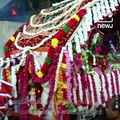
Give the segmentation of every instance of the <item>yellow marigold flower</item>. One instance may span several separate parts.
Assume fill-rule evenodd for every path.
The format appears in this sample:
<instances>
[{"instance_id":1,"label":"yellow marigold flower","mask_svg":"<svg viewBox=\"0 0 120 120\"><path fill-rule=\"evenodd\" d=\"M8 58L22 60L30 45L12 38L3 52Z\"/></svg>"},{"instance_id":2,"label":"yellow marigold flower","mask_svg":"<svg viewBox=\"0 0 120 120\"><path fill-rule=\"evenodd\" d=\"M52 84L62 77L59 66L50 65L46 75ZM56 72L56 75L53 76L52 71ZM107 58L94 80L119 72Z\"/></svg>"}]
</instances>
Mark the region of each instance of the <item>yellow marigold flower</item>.
<instances>
[{"instance_id":1,"label":"yellow marigold flower","mask_svg":"<svg viewBox=\"0 0 120 120\"><path fill-rule=\"evenodd\" d=\"M76 14L71 17L74 18L79 22L80 21L80 17Z\"/></svg>"},{"instance_id":2,"label":"yellow marigold flower","mask_svg":"<svg viewBox=\"0 0 120 120\"><path fill-rule=\"evenodd\" d=\"M15 37L13 36L11 36L10 39L13 43L15 41Z\"/></svg>"},{"instance_id":3,"label":"yellow marigold flower","mask_svg":"<svg viewBox=\"0 0 120 120\"><path fill-rule=\"evenodd\" d=\"M67 65L64 63L62 63L62 68L65 69L67 68Z\"/></svg>"},{"instance_id":4,"label":"yellow marigold flower","mask_svg":"<svg viewBox=\"0 0 120 120\"><path fill-rule=\"evenodd\" d=\"M69 103L65 100L63 100L63 105L65 105Z\"/></svg>"},{"instance_id":5,"label":"yellow marigold flower","mask_svg":"<svg viewBox=\"0 0 120 120\"><path fill-rule=\"evenodd\" d=\"M63 89L67 89L67 84L65 82L62 86Z\"/></svg>"},{"instance_id":6,"label":"yellow marigold flower","mask_svg":"<svg viewBox=\"0 0 120 120\"><path fill-rule=\"evenodd\" d=\"M40 71L37 73L37 76L40 78L42 78L44 74Z\"/></svg>"},{"instance_id":7,"label":"yellow marigold flower","mask_svg":"<svg viewBox=\"0 0 120 120\"><path fill-rule=\"evenodd\" d=\"M51 44L55 49L58 45L59 41L57 38L53 38L51 42Z\"/></svg>"}]
</instances>

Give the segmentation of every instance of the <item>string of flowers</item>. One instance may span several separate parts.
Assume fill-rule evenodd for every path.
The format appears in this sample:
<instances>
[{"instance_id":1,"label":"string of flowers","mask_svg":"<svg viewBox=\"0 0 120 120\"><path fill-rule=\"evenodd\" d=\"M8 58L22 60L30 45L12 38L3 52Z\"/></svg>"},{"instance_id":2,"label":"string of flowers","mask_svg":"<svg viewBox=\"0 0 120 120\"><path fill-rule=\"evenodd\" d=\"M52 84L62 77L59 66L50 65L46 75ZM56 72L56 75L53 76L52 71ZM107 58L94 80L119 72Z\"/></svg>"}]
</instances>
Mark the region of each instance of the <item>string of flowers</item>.
<instances>
[{"instance_id":1,"label":"string of flowers","mask_svg":"<svg viewBox=\"0 0 120 120\"><path fill-rule=\"evenodd\" d=\"M107 100L110 100L110 96L108 88L109 88L108 84L108 80L106 74L104 72L103 74L105 82L105 88L107 92L107 96L108 96Z\"/></svg>"},{"instance_id":2,"label":"string of flowers","mask_svg":"<svg viewBox=\"0 0 120 120\"><path fill-rule=\"evenodd\" d=\"M88 81L90 89L90 92L88 92L92 94L90 94L91 96L91 102L90 102L93 107L95 105L94 96L94 92L92 82L92 78L90 74L88 74Z\"/></svg>"},{"instance_id":3,"label":"string of flowers","mask_svg":"<svg viewBox=\"0 0 120 120\"><path fill-rule=\"evenodd\" d=\"M71 79L72 81L71 72L71 66L72 68L70 61L69 51L65 51L66 61L67 66L66 71L67 85L68 85L67 90L67 95L68 103L71 104L73 103L72 98L72 90L71 92L72 88Z\"/></svg>"},{"instance_id":4,"label":"string of flowers","mask_svg":"<svg viewBox=\"0 0 120 120\"><path fill-rule=\"evenodd\" d=\"M67 98L67 91L66 90L68 86L67 85L66 80L66 76L65 72L67 67L66 61L66 57L64 53L63 56L63 57L61 65L59 68L58 77L57 94L56 92L56 95L58 104L59 105L57 106L62 105L62 112L61 114L61 110L58 109L58 113L57 118L58 119L62 117L64 119L68 120L68 117L66 116L68 116L66 108L67 103L68 105Z\"/></svg>"},{"instance_id":5,"label":"string of flowers","mask_svg":"<svg viewBox=\"0 0 120 120\"><path fill-rule=\"evenodd\" d=\"M111 72L113 79L113 83L115 94L117 97L117 92L116 81L114 72L113 71Z\"/></svg>"},{"instance_id":6,"label":"string of flowers","mask_svg":"<svg viewBox=\"0 0 120 120\"><path fill-rule=\"evenodd\" d=\"M98 98L96 90L95 82L93 74L90 74L92 79L93 90L94 96L94 102L97 103L98 99Z\"/></svg>"},{"instance_id":7,"label":"string of flowers","mask_svg":"<svg viewBox=\"0 0 120 120\"><path fill-rule=\"evenodd\" d=\"M56 73L55 75L54 70L55 72L57 68L57 64L59 59L59 55L61 51L62 47L60 46L59 46L56 51L56 54L54 56L52 63L51 63L54 67L55 68L51 67L53 69L49 69L48 73L49 72L52 71L52 74L49 74L50 76L49 75L50 79L48 79L50 82L50 90L49 90L47 103L44 108L44 110L41 115L40 118L40 120L44 120L45 114L44 115L45 110L47 110L52 96L54 92L55 82Z\"/></svg>"},{"instance_id":8,"label":"string of flowers","mask_svg":"<svg viewBox=\"0 0 120 120\"><path fill-rule=\"evenodd\" d=\"M83 94L83 106L86 106L87 101L86 97L88 97L86 95L87 83L84 71L82 69L81 71L81 75L80 73L81 79L82 88Z\"/></svg>"},{"instance_id":9,"label":"string of flowers","mask_svg":"<svg viewBox=\"0 0 120 120\"><path fill-rule=\"evenodd\" d=\"M106 73L107 78L109 82L108 81L109 91L110 96L111 98L114 94L113 89L112 90L113 82L112 84L113 80L110 73Z\"/></svg>"},{"instance_id":10,"label":"string of flowers","mask_svg":"<svg viewBox=\"0 0 120 120\"><path fill-rule=\"evenodd\" d=\"M112 90L113 95L115 95L115 87L114 89L115 86L114 85L112 73L110 73L111 80Z\"/></svg>"},{"instance_id":11,"label":"string of flowers","mask_svg":"<svg viewBox=\"0 0 120 120\"><path fill-rule=\"evenodd\" d=\"M99 76L101 88L101 96L102 104L106 103L105 102L104 93L103 83L101 73Z\"/></svg>"},{"instance_id":12,"label":"string of flowers","mask_svg":"<svg viewBox=\"0 0 120 120\"><path fill-rule=\"evenodd\" d=\"M118 79L119 91L119 95L120 93L120 70L115 70L117 71Z\"/></svg>"},{"instance_id":13,"label":"string of flowers","mask_svg":"<svg viewBox=\"0 0 120 120\"><path fill-rule=\"evenodd\" d=\"M66 23L62 25L65 27L61 27L61 29L51 36L51 35L47 38L44 40L43 40L39 43L38 44L38 45L33 47L29 46L26 46L29 47L31 49L36 49L42 45L45 43L43 42L45 42L52 37L52 39L55 39L53 40L54 42L56 38L58 41L63 37L67 35L66 34L71 30L69 29L74 29L72 28L77 27L78 23L81 21L82 17L86 14L86 10L85 9L81 9L78 13L72 16L72 18ZM15 42L16 47L21 50L24 50L26 47L24 47L24 48L19 46L17 43L17 41L20 35L18 33L17 40ZM26 25L25 27L24 25L24 31L25 29Z\"/></svg>"},{"instance_id":14,"label":"string of flowers","mask_svg":"<svg viewBox=\"0 0 120 120\"><path fill-rule=\"evenodd\" d=\"M20 88L21 92L20 91L20 96L21 100L25 99L26 101L28 90L28 84L29 76L28 78L29 66L29 61L30 63L29 54L26 58L25 65L22 72L20 73L24 75L20 75L20 86L21 84ZM21 103L19 107L21 108L18 110L22 111L26 110L27 112L28 108L28 107L26 103L22 103L22 105ZM23 120L28 120L28 115L24 114L26 115L20 115L20 119L22 120L25 119Z\"/></svg>"},{"instance_id":15,"label":"string of flowers","mask_svg":"<svg viewBox=\"0 0 120 120\"><path fill-rule=\"evenodd\" d=\"M105 103L108 99L108 96L106 88L105 79L103 72L101 75L100 73L101 81L102 79L103 89L103 94L105 101Z\"/></svg>"},{"instance_id":16,"label":"string of flowers","mask_svg":"<svg viewBox=\"0 0 120 120\"><path fill-rule=\"evenodd\" d=\"M5 52L5 57L10 57L9 48L15 41L18 34L18 33L23 31L23 27L25 25L20 26L19 28L10 38L5 44L4 48Z\"/></svg>"},{"instance_id":17,"label":"string of flowers","mask_svg":"<svg viewBox=\"0 0 120 120\"><path fill-rule=\"evenodd\" d=\"M94 78L95 84L97 96L98 104L98 106L102 104L101 96L100 92L101 94L101 89L99 76L97 72L96 72L93 74Z\"/></svg>"},{"instance_id":18,"label":"string of flowers","mask_svg":"<svg viewBox=\"0 0 120 120\"><path fill-rule=\"evenodd\" d=\"M59 103L58 108L57 120L61 120L62 114L63 108L62 110L63 105L61 103L60 105Z\"/></svg>"},{"instance_id":19,"label":"string of flowers","mask_svg":"<svg viewBox=\"0 0 120 120\"><path fill-rule=\"evenodd\" d=\"M77 97L81 99L78 99L78 103L80 103L77 105L81 105L81 104L83 100L83 89L82 91L83 87L81 81L81 77L79 73L77 73L78 83L78 85L79 97Z\"/></svg>"},{"instance_id":20,"label":"string of flowers","mask_svg":"<svg viewBox=\"0 0 120 120\"><path fill-rule=\"evenodd\" d=\"M117 92L117 96L119 93L119 84L118 80L119 82L117 71L116 69L114 72L116 82Z\"/></svg>"},{"instance_id":21,"label":"string of flowers","mask_svg":"<svg viewBox=\"0 0 120 120\"><path fill-rule=\"evenodd\" d=\"M74 1L69 4L65 5L65 7L67 7L71 5L73 6L71 7L69 7L71 8L60 15L59 16L55 16L55 18L54 18L50 21L45 22L41 24L37 24L37 25L33 23L33 20L35 15L32 16L30 20L30 25L33 27L42 27L46 25L50 24L59 19L60 19L69 13L74 9L75 9L78 4L81 4L77 2L79 1L77 0L78 1ZM46 15L50 14L50 12L47 12ZM71 18L68 19L64 21L65 24L65 21L67 21ZM44 15L43 11L44 10L41 11ZM59 10L56 11L59 12ZM74 7L73 5L74 3ZM54 10L53 12L55 12ZM77 4L76 5L76 3L77 3ZM60 9L61 9L61 8L60 7Z\"/></svg>"},{"instance_id":22,"label":"string of flowers","mask_svg":"<svg viewBox=\"0 0 120 120\"><path fill-rule=\"evenodd\" d=\"M79 93L80 95L79 91L80 93L79 88L78 75L76 72L76 84L75 82L76 85L74 86L78 87L76 89L77 103L77 106L81 105L80 104L80 97Z\"/></svg>"}]
</instances>

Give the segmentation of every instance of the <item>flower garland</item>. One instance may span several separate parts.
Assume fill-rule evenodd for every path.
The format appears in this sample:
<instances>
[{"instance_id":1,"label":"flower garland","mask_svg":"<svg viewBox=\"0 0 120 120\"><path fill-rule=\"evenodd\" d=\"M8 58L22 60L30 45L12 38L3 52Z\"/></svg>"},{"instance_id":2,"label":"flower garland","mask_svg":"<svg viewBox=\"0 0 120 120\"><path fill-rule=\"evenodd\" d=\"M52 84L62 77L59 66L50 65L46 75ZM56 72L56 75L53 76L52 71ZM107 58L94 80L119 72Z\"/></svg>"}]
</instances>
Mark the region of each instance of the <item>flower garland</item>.
<instances>
[{"instance_id":1,"label":"flower garland","mask_svg":"<svg viewBox=\"0 0 120 120\"><path fill-rule=\"evenodd\" d=\"M113 84L116 97L117 96L117 92L116 81L114 72L111 72L113 79Z\"/></svg>"},{"instance_id":2,"label":"flower garland","mask_svg":"<svg viewBox=\"0 0 120 120\"><path fill-rule=\"evenodd\" d=\"M56 75L55 82L54 93L57 89L58 78L59 76L58 77L59 74L59 70L62 63L62 68L66 69L64 68L66 68L66 64L61 62L63 61L65 56L64 55L64 48L63 46L61 52L59 56L59 61L57 66Z\"/></svg>"},{"instance_id":3,"label":"flower garland","mask_svg":"<svg viewBox=\"0 0 120 120\"><path fill-rule=\"evenodd\" d=\"M117 70L114 71L114 73L116 82L117 92L117 96L119 93L119 81L118 83L119 80Z\"/></svg>"},{"instance_id":4,"label":"flower garland","mask_svg":"<svg viewBox=\"0 0 120 120\"><path fill-rule=\"evenodd\" d=\"M28 78L27 79L28 72L27 74L27 69L26 67L26 71L25 71L25 67L21 68L20 67L18 74L19 83L20 87L19 85L20 98L21 102L24 102L24 98L26 102L27 88L28 90L27 86L28 88L28 82L27 84ZM19 112L23 112L25 109L27 112L28 108L27 104L23 103L19 105ZM28 120L27 115L26 114L22 115L20 114L19 118L22 120L23 119ZM24 71L25 73L23 73L23 69ZM23 80L24 78L24 82Z\"/></svg>"},{"instance_id":5,"label":"flower garland","mask_svg":"<svg viewBox=\"0 0 120 120\"><path fill-rule=\"evenodd\" d=\"M78 4L79 4L78 0L76 1L74 1L70 3L65 6L64 7L67 7L71 5L73 6L68 10L66 11L62 14L54 18L50 21L45 22L45 23L39 24L35 25L37 24L33 24L33 20L35 15L32 16L30 20L30 25L33 27L42 27L52 23L57 20L60 19L69 13L74 9L75 9ZM44 14L43 10L44 12L44 8L41 12L41 14L47 16L48 14L52 14L51 15L55 13L56 11L57 13L62 10L63 10L63 7L61 8L59 10L57 9L58 10L51 12L53 13L49 12ZM71 18L67 19L63 22L65 23L65 21L71 20L69 19Z\"/></svg>"},{"instance_id":6,"label":"flower garland","mask_svg":"<svg viewBox=\"0 0 120 120\"><path fill-rule=\"evenodd\" d=\"M116 70L116 75L117 73L116 78L118 75L118 84L119 88L118 92L120 95L120 70Z\"/></svg>"},{"instance_id":7,"label":"flower garland","mask_svg":"<svg viewBox=\"0 0 120 120\"><path fill-rule=\"evenodd\" d=\"M71 28L69 29L73 29L76 25L77 26L80 21L80 17L82 20L82 17L86 14L86 10L84 9L85 10L80 10L77 14L73 16L71 20L67 23L65 27L61 29L56 33L55 34L53 38L54 39L55 38L59 40L60 39L65 36L66 33L64 33L65 30L67 25ZM6 43L7 45L5 46L7 46L6 55L8 57L10 57L9 50L10 44L8 44L7 43L9 43L9 41ZM31 49L34 48L32 49L40 47L40 45L45 44L43 43L48 39L44 40L39 46L39 43L37 46L31 47L29 45L29 49ZM16 40L15 39L15 44L18 49L22 50L26 49L21 47L17 44ZM13 35L16 39L16 35L17 36L17 40L18 39L20 35L21 34L17 32ZM21 26L20 29L21 32L23 30L23 26Z\"/></svg>"},{"instance_id":8,"label":"flower garland","mask_svg":"<svg viewBox=\"0 0 120 120\"><path fill-rule=\"evenodd\" d=\"M13 67L11 68L12 74L12 82L11 82L13 86L13 94L14 98L17 98L18 97L17 93L18 95L16 86L17 84L17 80L16 71L17 67Z\"/></svg>"},{"instance_id":9,"label":"flower garland","mask_svg":"<svg viewBox=\"0 0 120 120\"><path fill-rule=\"evenodd\" d=\"M99 76L101 88L101 94L102 106L105 102L104 91L105 93L104 89L102 77L100 74Z\"/></svg>"},{"instance_id":10,"label":"flower garland","mask_svg":"<svg viewBox=\"0 0 120 120\"><path fill-rule=\"evenodd\" d=\"M71 3L65 4L65 6L51 12L47 12L45 13L43 8L43 11L42 9L40 13L43 15L47 16L48 15L52 15L61 11L62 10L63 10L67 7L72 5L75 6L75 3L79 3L79 0L77 0L73 1L69 2Z\"/></svg>"},{"instance_id":11,"label":"flower garland","mask_svg":"<svg viewBox=\"0 0 120 120\"><path fill-rule=\"evenodd\" d=\"M87 79L86 77L88 83L88 87L89 97L89 102L90 100L89 104L89 108L91 108L94 104L94 96L93 98L94 95L92 91L92 85L91 87L92 83L91 80L90 75L87 75Z\"/></svg>"},{"instance_id":12,"label":"flower garland","mask_svg":"<svg viewBox=\"0 0 120 120\"><path fill-rule=\"evenodd\" d=\"M21 26L20 26L18 30L13 34L14 35L10 37L10 38L6 43L4 47L5 53L5 57L10 57L9 48L15 41L18 34L18 33L23 31L23 27L25 25L23 25Z\"/></svg>"},{"instance_id":13,"label":"flower garland","mask_svg":"<svg viewBox=\"0 0 120 120\"><path fill-rule=\"evenodd\" d=\"M108 96L107 100L110 100L110 96L108 88L109 88L108 85L108 81L107 77L105 73L103 73L104 78L105 82L105 88L107 92L107 96Z\"/></svg>"},{"instance_id":14,"label":"flower garland","mask_svg":"<svg viewBox=\"0 0 120 120\"><path fill-rule=\"evenodd\" d=\"M83 89L82 91L83 88L81 80L81 78L80 74L77 73L78 83L78 85L79 97L77 97L81 99L78 99L78 105L81 106L83 99L84 101L83 96Z\"/></svg>"},{"instance_id":15,"label":"flower garland","mask_svg":"<svg viewBox=\"0 0 120 120\"><path fill-rule=\"evenodd\" d=\"M101 95L101 89L100 82L99 75L96 71L94 74L94 78L96 89L98 102L98 106L102 104Z\"/></svg>"},{"instance_id":16,"label":"flower garland","mask_svg":"<svg viewBox=\"0 0 120 120\"><path fill-rule=\"evenodd\" d=\"M69 53L67 50L65 53L66 58L66 62L67 66L66 71L67 85L68 85L67 90L67 99L69 104L72 104L73 103L72 98L72 90L71 92L72 88L71 79L72 81L71 72L71 66Z\"/></svg>"},{"instance_id":17,"label":"flower garland","mask_svg":"<svg viewBox=\"0 0 120 120\"><path fill-rule=\"evenodd\" d=\"M62 4L72 1L73 0L62 0L64 1L53 3L52 6L55 7L56 7Z\"/></svg>"},{"instance_id":18,"label":"flower garland","mask_svg":"<svg viewBox=\"0 0 120 120\"><path fill-rule=\"evenodd\" d=\"M113 77L112 73L110 73L111 80L112 88L112 92L114 96L115 94L115 88L114 84Z\"/></svg>"},{"instance_id":19,"label":"flower garland","mask_svg":"<svg viewBox=\"0 0 120 120\"><path fill-rule=\"evenodd\" d=\"M111 73L106 73L106 75L108 79L109 82L108 83L110 96L111 98L114 94L115 95L114 93L113 84L113 76L112 78Z\"/></svg>"},{"instance_id":20,"label":"flower garland","mask_svg":"<svg viewBox=\"0 0 120 120\"><path fill-rule=\"evenodd\" d=\"M90 74L92 79L92 83L94 96L94 102L97 103L98 99L96 88L94 77L94 75L92 74Z\"/></svg>"},{"instance_id":21,"label":"flower garland","mask_svg":"<svg viewBox=\"0 0 120 120\"><path fill-rule=\"evenodd\" d=\"M81 71L80 75L81 77L82 88L83 94L83 106L84 106L88 105L87 104L86 105L87 101L86 97L87 99L86 94L87 85L86 76L84 72L85 71Z\"/></svg>"}]
</instances>

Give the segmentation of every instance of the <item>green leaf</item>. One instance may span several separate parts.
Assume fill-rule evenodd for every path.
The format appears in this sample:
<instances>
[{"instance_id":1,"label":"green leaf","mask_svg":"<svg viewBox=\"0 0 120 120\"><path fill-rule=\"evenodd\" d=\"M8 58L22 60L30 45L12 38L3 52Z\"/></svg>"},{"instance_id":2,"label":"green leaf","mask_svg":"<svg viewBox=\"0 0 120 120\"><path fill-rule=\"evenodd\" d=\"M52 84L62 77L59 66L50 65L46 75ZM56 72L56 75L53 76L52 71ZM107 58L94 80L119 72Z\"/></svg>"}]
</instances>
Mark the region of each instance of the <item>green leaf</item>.
<instances>
[{"instance_id":1,"label":"green leaf","mask_svg":"<svg viewBox=\"0 0 120 120\"><path fill-rule=\"evenodd\" d=\"M9 51L9 48L6 46L4 46L4 51Z\"/></svg>"},{"instance_id":2,"label":"green leaf","mask_svg":"<svg viewBox=\"0 0 120 120\"><path fill-rule=\"evenodd\" d=\"M115 60L114 56L110 53L108 55L109 59L114 60Z\"/></svg>"},{"instance_id":3,"label":"green leaf","mask_svg":"<svg viewBox=\"0 0 120 120\"><path fill-rule=\"evenodd\" d=\"M68 104L67 103L66 108L69 112L73 112L75 109L74 105L70 104Z\"/></svg>"},{"instance_id":4,"label":"green leaf","mask_svg":"<svg viewBox=\"0 0 120 120\"><path fill-rule=\"evenodd\" d=\"M96 57L103 58L105 56L101 55L97 55L99 54L95 55Z\"/></svg>"},{"instance_id":5,"label":"green leaf","mask_svg":"<svg viewBox=\"0 0 120 120\"><path fill-rule=\"evenodd\" d=\"M66 34L70 31L70 27L66 24L65 23L62 27L64 30Z\"/></svg>"}]
</instances>

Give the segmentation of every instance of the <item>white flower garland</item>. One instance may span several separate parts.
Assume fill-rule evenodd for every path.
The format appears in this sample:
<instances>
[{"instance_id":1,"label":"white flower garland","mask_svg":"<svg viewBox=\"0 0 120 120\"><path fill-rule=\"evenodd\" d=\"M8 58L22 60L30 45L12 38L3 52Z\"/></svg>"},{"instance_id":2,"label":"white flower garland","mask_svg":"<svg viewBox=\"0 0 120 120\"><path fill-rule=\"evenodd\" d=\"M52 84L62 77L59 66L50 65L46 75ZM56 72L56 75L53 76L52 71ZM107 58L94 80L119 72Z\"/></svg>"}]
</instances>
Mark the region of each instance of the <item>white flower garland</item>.
<instances>
[{"instance_id":1,"label":"white flower garland","mask_svg":"<svg viewBox=\"0 0 120 120\"><path fill-rule=\"evenodd\" d=\"M120 71L119 70L115 70L117 71L118 79L118 81L119 91L118 91L120 95Z\"/></svg>"},{"instance_id":2,"label":"white flower garland","mask_svg":"<svg viewBox=\"0 0 120 120\"><path fill-rule=\"evenodd\" d=\"M42 27L49 24L54 23L54 21L58 20L59 19L60 19L65 16L69 13L73 11L74 8L75 10L76 6L79 6L77 5L81 3L76 2L78 3L73 4L75 5L71 4L73 5L71 8L60 15L56 17L51 20L41 24L35 24L34 25L33 20L35 16L35 15L32 16L30 20L30 25L33 27ZM72 18L69 18L65 20L64 23L70 20Z\"/></svg>"},{"instance_id":3,"label":"white flower garland","mask_svg":"<svg viewBox=\"0 0 120 120\"><path fill-rule=\"evenodd\" d=\"M104 0L101 0L101 11L103 16L107 16L106 10L105 7Z\"/></svg>"},{"instance_id":4,"label":"white flower garland","mask_svg":"<svg viewBox=\"0 0 120 120\"><path fill-rule=\"evenodd\" d=\"M116 11L115 5L113 0L109 0L110 2L110 6L112 10L112 11Z\"/></svg>"},{"instance_id":5,"label":"white flower garland","mask_svg":"<svg viewBox=\"0 0 120 120\"><path fill-rule=\"evenodd\" d=\"M114 0L115 7L119 6L119 5L117 0Z\"/></svg>"},{"instance_id":6,"label":"white flower garland","mask_svg":"<svg viewBox=\"0 0 120 120\"><path fill-rule=\"evenodd\" d=\"M117 97L117 92L116 81L115 76L113 72L111 72L113 79L113 85L115 89L115 94Z\"/></svg>"},{"instance_id":7,"label":"white flower garland","mask_svg":"<svg viewBox=\"0 0 120 120\"><path fill-rule=\"evenodd\" d=\"M86 26L87 24L86 19L83 25L82 23L82 28L84 39L85 43L88 39L88 32Z\"/></svg>"},{"instance_id":8,"label":"white flower garland","mask_svg":"<svg viewBox=\"0 0 120 120\"><path fill-rule=\"evenodd\" d=\"M107 91L105 85L105 79L103 74L101 74L101 78L103 85L103 90L105 101L109 100L108 99Z\"/></svg>"},{"instance_id":9,"label":"white flower garland","mask_svg":"<svg viewBox=\"0 0 120 120\"><path fill-rule=\"evenodd\" d=\"M49 31L54 30L58 30L62 25L68 21L69 20L65 20L56 26L54 26L46 28L43 29L43 27L40 31L33 33L34 32L30 32L26 31L26 25L24 25L23 29L23 33L30 36L34 36L40 34L40 33ZM54 33L53 32L53 34L54 34Z\"/></svg>"},{"instance_id":10,"label":"white flower garland","mask_svg":"<svg viewBox=\"0 0 120 120\"><path fill-rule=\"evenodd\" d=\"M72 42L69 42L68 45L68 49L70 57L70 60L73 61L73 53L72 46Z\"/></svg>"},{"instance_id":11,"label":"white flower garland","mask_svg":"<svg viewBox=\"0 0 120 120\"><path fill-rule=\"evenodd\" d=\"M83 92L82 88L81 77L79 73L77 73L78 80L79 92L80 100L83 101Z\"/></svg>"},{"instance_id":12,"label":"white flower garland","mask_svg":"<svg viewBox=\"0 0 120 120\"><path fill-rule=\"evenodd\" d=\"M89 96L89 92L87 88L85 91L86 97L86 102L88 106L90 103Z\"/></svg>"},{"instance_id":13,"label":"white flower garland","mask_svg":"<svg viewBox=\"0 0 120 120\"><path fill-rule=\"evenodd\" d=\"M108 81L108 86L109 88L108 87L110 96L111 98L113 96L112 89L112 85L110 73L106 73L106 75L108 79L109 83Z\"/></svg>"},{"instance_id":14,"label":"white flower garland","mask_svg":"<svg viewBox=\"0 0 120 120\"><path fill-rule=\"evenodd\" d=\"M81 53L81 46L79 37L80 37L76 32L75 37L76 49L76 50L77 53Z\"/></svg>"},{"instance_id":15,"label":"white flower garland","mask_svg":"<svg viewBox=\"0 0 120 120\"><path fill-rule=\"evenodd\" d=\"M65 46L64 48L63 46L61 52L59 56L59 60L57 66L56 74L55 81L54 92L56 92L57 88L58 80L59 76L58 78L59 72L59 70L62 63L63 54L65 50Z\"/></svg>"},{"instance_id":16,"label":"white flower garland","mask_svg":"<svg viewBox=\"0 0 120 120\"><path fill-rule=\"evenodd\" d=\"M85 43L82 31L82 28L80 28L77 33L78 33L81 45Z\"/></svg>"},{"instance_id":17,"label":"white flower garland","mask_svg":"<svg viewBox=\"0 0 120 120\"><path fill-rule=\"evenodd\" d=\"M99 20L97 12L97 6L93 6L92 9L93 17L94 23L97 23Z\"/></svg>"},{"instance_id":18,"label":"white flower garland","mask_svg":"<svg viewBox=\"0 0 120 120\"><path fill-rule=\"evenodd\" d=\"M71 2L65 5L65 6L51 12L47 12L47 13L43 11L47 9L40 10L42 11L40 13L43 15L47 16L48 15L52 15L59 12L59 11L63 10L67 7L73 5L73 7L75 3L79 4L80 1L79 0L75 0Z\"/></svg>"},{"instance_id":19,"label":"white flower garland","mask_svg":"<svg viewBox=\"0 0 120 120\"><path fill-rule=\"evenodd\" d=\"M92 54L93 58L93 65L96 66L96 59L95 55Z\"/></svg>"},{"instance_id":20,"label":"white flower garland","mask_svg":"<svg viewBox=\"0 0 120 120\"><path fill-rule=\"evenodd\" d=\"M11 67L12 77L12 82L11 82L13 86L13 94L14 98L17 98L18 97L17 93L16 84L17 82L16 69L17 66L13 66Z\"/></svg>"},{"instance_id":21,"label":"white flower garland","mask_svg":"<svg viewBox=\"0 0 120 120\"><path fill-rule=\"evenodd\" d=\"M73 99L75 104L77 105L77 101L76 90L77 89L73 88Z\"/></svg>"},{"instance_id":22,"label":"white flower garland","mask_svg":"<svg viewBox=\"0 0 120 120\"><path fill-rule=\"evenodd\" d=\"M28 50L32 49L33 50L38 48L44 44L46 41L47 43L47 39L48 41L55 33L52 34L45 38L39 43L35 46L33 47L30 46L22 47L18 45L18 40L21 34L20 32L19 32L14 43L17 49L21 50L25 51L23 50L30 49Z\"/></svg>"},{"instance_id":23,"label":"white flower garland","mask_svg":"<svg viewBox=\"0 0 120 120\"><path fill-rule=\"evenodd\" d=\"M88 74L88 78L90 79L88 79L90 83L91 96L92 105L94 106L95 105L94 96L93 90L92 79L90 74Z\"/></svg>"},{"instance_id":24,"label":"white flower garland","mask_svg":"<svg viewBox=\"0 0 120 120\"><path fill-rule=\"evenodd\" d=\"M104 0L105 4L106 11L108 15L111 13L111 12L108 0Z\"/></svg>"},{"instance_id":25,"label":"white flower garland","mask_svg":"<svg viewBox=\"0 0 120 120\"><path fill-rule=\"evenodd\" d=\"M88 8L87 11L87 24L88 22L87 27L87 31L90 31L91 30L92 20L92 13L91 8Z\"/></svg>"},{"instance_id":26,"label":"white flower garland","mask_svg":"<svg viewBox=\"0 0 120 120\"><path fill-rule=\"evenodd\" d=\"M101 89L102 87L100 85L100 81L99 76L96 72L93 74L95 83L97 96L98 102L98 106L102 104L101 96L100 92L101 94Z\"/></svg>"},{"instance_id":27,"label":"white flower garland","mask_svg":"<svg viewBox=\"0 0 120 120\"><path fill-rule=\"evenodd\" d=\"M62 1L58 3L53 3L52 6L55 7L56 7L62 4L66 3L70 1L73 1L71 0L66 0Z\"/></svg>"},{"instance_id":28,"label":"white flower garland","mask_svg":"<svg viewBox=\"0 0 120 120\"><path fill-rule=\"evenodd\" d=\"M103 16L101 12L101 8L100 3L99 1L96 5L97 11L98 16L99 20L103 20Z\"/></svg>"}]
</instances>

